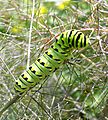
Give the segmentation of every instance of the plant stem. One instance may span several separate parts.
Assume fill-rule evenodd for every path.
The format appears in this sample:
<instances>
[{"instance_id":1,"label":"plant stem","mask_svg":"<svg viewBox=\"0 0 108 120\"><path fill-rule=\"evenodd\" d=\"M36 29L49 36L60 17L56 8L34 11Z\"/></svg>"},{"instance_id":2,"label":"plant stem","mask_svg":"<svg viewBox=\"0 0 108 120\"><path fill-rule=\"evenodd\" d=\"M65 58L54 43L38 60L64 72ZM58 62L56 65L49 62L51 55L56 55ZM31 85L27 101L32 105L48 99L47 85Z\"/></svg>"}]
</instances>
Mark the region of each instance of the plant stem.
<instances>
[{"instance_id":1,"label":"plant stem","mask_svg":"<svg viewBox=\"0 0 108 120\"><path fill-rule=\"evenodd\" d=\"M19 95L14 96L10 101L8 101L0 111L0 118L2 114L14 103L22 96Z\"/></svg>"}]
</instances>

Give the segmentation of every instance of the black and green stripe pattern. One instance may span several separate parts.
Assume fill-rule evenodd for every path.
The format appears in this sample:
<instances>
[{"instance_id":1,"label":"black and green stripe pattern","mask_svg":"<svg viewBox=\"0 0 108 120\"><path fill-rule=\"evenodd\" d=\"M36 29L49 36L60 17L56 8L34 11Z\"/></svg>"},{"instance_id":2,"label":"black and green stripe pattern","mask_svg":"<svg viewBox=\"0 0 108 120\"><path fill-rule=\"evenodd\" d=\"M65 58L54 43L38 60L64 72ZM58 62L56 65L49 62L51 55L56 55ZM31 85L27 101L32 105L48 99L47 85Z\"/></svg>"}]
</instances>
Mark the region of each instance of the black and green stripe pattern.
<instances>
[{"instance_id":1,"label":"black and green stripe pattern","mask_svg":"<svg viewBox=\"0 0 108 120\"><path fill-rule=\"evenodd\" d=\"M16 80L16 82L15 87L14 87L16 91L22 93L26 91L30 88L34 86L38 83L43 80L47 77L62 65L64 61L68 59L72 50L73 49L82 48L87 46L89 41L87 37L81 32L76 30L69 30L62 33L56 38L55 37L55 41L47 51L35 61L36 62L32 64L27 71L23 72L20 76L18 80Z\"/></svg>"}]
</instances>

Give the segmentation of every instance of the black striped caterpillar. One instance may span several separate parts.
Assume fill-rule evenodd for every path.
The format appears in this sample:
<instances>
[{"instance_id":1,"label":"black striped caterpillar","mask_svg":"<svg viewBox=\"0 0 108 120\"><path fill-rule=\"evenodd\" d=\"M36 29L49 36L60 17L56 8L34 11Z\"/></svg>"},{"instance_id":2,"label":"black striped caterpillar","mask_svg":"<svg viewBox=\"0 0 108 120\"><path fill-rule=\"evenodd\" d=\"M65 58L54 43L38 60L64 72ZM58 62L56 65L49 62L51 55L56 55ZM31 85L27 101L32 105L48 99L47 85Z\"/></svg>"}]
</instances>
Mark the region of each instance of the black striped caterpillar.
<instances>
[{"instance_id":1,"label":"black striped caterpillar","mask_svg":"<svg viewBox=\"0 0 108 120\"><path fill-rule=\"evenodd\" d=\"M16 91L22 93L26 91L30 88L34 86L38 83L43 80L48 76L55 71L62 65L64 61L68 59L72 50L73 49L78 48L82 48L87 46L89 41L89 39L81 32L77 30L67 30L59 35L59 36L55 38L55 41L47 51L35 61L36 62L32 64L27 71L23 72L20 76L18 80L16 80L16 83L14 87Z\"/></svg>"}]
</instances>

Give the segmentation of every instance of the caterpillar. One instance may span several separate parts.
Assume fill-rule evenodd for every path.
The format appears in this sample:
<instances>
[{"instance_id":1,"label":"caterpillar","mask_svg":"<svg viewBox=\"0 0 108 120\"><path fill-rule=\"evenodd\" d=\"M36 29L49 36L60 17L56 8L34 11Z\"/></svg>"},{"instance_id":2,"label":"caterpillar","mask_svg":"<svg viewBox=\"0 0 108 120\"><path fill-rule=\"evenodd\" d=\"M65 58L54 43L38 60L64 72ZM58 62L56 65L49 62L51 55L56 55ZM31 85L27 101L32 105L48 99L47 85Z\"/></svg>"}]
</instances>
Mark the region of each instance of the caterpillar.
<instances>
[{"instance_id":1,"label":"caterpillar","mask_svg":"<svg viewBox=\"0 0 108 120\"><path fill-rule=\"evenodd\" d=\"M45 51L43 55L38 58L32 65L30 65L28 70L24 72L20 75L18 81L17 79L14 87L16 91L22 94L23 93L28 90L32 87L39 83L39 82L43 80L47 77L52 73L56 71L60 66L61 65L62 65L65 60L67 60L71 53L72 49L82 48L88 46L89 40L87 36L86 36L81 32L77 30L68 30L62 33L58 36L55 39L55 41L48 50Z\"/></svg>"}]
</instances>

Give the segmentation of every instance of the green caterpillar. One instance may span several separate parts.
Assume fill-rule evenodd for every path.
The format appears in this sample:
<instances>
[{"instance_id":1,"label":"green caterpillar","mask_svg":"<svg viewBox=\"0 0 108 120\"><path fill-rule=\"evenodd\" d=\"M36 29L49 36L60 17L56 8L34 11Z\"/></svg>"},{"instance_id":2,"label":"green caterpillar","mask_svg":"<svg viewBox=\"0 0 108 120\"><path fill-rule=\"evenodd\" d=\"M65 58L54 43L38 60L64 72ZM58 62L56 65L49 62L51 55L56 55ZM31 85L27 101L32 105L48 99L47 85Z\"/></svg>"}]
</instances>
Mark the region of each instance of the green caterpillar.
<instances>
[{"instance_id":1,"label":"green caterpillar","mask_svg":"<svg viewBox=\"0 0 108 120\"><path fill-rule=\"evenodd\" d=\"M23 72L20 76L18 80L16 80L16 83L14 87L17 92L22 93L26 91L37 84L38 83L42 80L43 80L53 72L56 71L65 60L67 60L70 55L72 49L86 47L88 44L89 39L81 32L76 30L69 30L62 33L56 38L55 37L55 41L47 51L35 61L36 62L32 64L27 71Z\"/></svg>"}]
</instances>

